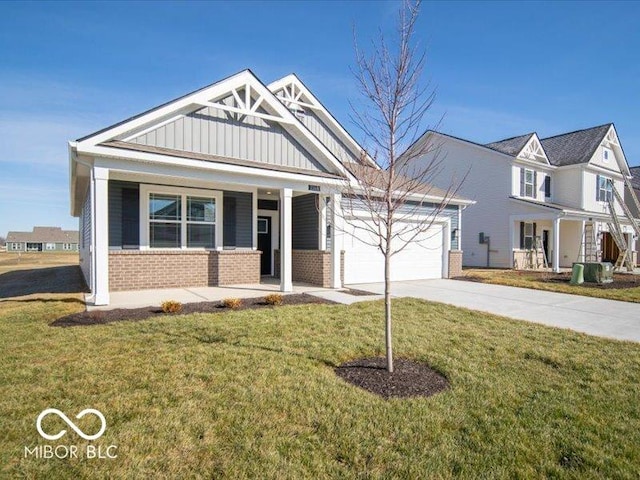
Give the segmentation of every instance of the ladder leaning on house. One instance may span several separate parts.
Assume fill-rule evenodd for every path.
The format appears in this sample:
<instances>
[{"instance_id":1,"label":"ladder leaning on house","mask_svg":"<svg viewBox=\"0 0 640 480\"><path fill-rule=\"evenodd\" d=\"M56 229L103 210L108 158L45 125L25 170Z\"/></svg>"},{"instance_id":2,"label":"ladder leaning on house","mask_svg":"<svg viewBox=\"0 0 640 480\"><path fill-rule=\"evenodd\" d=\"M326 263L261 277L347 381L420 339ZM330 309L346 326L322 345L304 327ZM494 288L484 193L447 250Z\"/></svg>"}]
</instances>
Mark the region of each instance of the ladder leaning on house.
<instances>
[{"instance_id":1,"label":"ladder leaning on house","mask_svg":"<svg viewBox=\"0 0 640 480\"><path fill-rule=\"evenodd\" d=\"M600 260L599 255L600 250L598 242L598 237L601 232L597 232L594 223L585 223L584 230L577 260L579 262L597 262Z\"/></svg>"},{"instance_id":2,"label":"ladder leaning on house","mask_svg":"<svg viewBox=\"0 0 640 480\"><path fill-rule=\"evenodd\" d=\"M615 185L611 184L613 195L608 201L609 212L612 219L608 222L609 231L619 249L619 255L613 268L617 270L625 266L627 271L632 272L634 269L633 254L630 247L625 239L623 230L617 213L615 209L615 201L619 203L626 218L632 226L636 238L640 238L640 224L633 216L629 208L626 204L622 196L615 187ZM631 184L631 180L624 175L625 186L630 193L631 198L640 213L640 204Z\"/></svg>"},{"instance_id":3,"label":"ladder leaning on house","mask_svg":"<svg viewBox=\"0 0 640 480\"><path fill-rule=\"evenodd\" d=\"M526 256L527 262L526 269L538 270L542 266L548 270L548 263L542 240L540 236L536 236L533 240L533 248L529 249ZM542 253L542 265L540 263L540 253Z\"/></svg>"}]
</instances>

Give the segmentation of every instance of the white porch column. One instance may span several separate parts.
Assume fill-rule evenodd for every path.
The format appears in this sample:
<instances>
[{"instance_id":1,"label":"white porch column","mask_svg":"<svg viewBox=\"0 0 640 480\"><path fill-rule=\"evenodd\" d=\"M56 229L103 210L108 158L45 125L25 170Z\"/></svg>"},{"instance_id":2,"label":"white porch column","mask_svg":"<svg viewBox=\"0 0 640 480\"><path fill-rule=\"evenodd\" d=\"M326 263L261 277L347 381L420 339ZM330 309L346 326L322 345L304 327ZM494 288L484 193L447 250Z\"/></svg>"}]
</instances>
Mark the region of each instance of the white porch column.
<instances>
[{"instance_id":1,"label":"white porch column","mask_svg":"<svg viewBox=\"0 0 640 480\"><path fill-rule=\"evenodd\" d=\"M512 270L515 266L514 257L514 249L516 244L515 235L515 220L511 215L509 218L509 265Z\"/></svg>"},{"instance_id":2,"label":"white porch column","mask_svg":"<svg viewBox=\"0 0 640 480\"><path fill-rule=\"evenodd\" d=\"M292 280L292 189L288 188L283 188L280 192L280 211L281 217L280 224L281 230L280 247L280 275L281 279L280 288L282 292L289 292L293 291Z\"/></svg>"},{"instance_id":3,"label":"white porch column","mask_svg":"<svg viewBox=\"0 0 640 480\"><path fill-rule=\"evenodd\" d=\"M331 232L332 236L331 241L331 282L332 288L342 288L341 269L341 256L343 235L342 237L343 228L342 219L343 221L341 206L341 194L331 194L331 206L330 210L331 220Z\"/></svg>"},{"instance_id":4,"label":"white porch column","mask_svg":"<svg viewBox=\"0 0 640 480\"><path fill-rule=\"evenodd\" d=\"M109 252L108 229L108 186L109 170L102 167L93 167L93 204L92 221L94 225L92 243L94 262L92 293L93 305L109 305Z\"/></svg>"},{"instance_id":5,"label":"white porch column","mask_svg":"<svg viewBox=\"0 0 640 480\"><path fill-rule=\"evenodd\" d=\"M556 217L553 222L553 270L556 274L560 272L560 223L560 217Z\"/></svg>"}]
</instances>

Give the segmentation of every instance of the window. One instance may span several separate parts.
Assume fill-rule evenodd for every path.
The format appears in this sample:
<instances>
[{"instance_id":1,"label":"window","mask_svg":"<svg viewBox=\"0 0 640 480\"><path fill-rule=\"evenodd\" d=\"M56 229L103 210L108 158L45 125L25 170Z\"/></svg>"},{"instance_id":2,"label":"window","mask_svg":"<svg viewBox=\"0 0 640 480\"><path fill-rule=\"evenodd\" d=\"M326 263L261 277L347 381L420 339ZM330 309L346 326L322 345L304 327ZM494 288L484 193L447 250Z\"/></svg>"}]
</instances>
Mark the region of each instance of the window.
<instances>
[{"instance_id":1,"label":"window","mask_svg":"<svg viewBox=\"0 0 640 480\"><path fill-rule=\"evenodd\" d=\"M261 234L265 234L269 233L268 230L268 220L263 218L259 218L258 220L257 229L257 233Z\"/></svg>"},{"instance_id":2,"label":"window","mask_svg":"<svg viewBox=\"0 0 640 480\"><path fill-rule=\"evenodd\" d=\"M523 169L522 180L522 196L532 198L536 198L536 175L534 170L527 169Z\"/></svg>"},{"instance_id":3,"label":"window","mask_svg":"<svg viewBox=\"0 0 640 480\"><path fill-rule=\"evenodd\" d=\"M613 187L612 180L606 177L598 175L597 178L597 201L606 202L610 201L613 197Z\"/></svg>"},{"instance_id":4,"label":"window","mask_svg":"<svg viewBox=\"0 0 640 480\"><path fill-rule=\"evenodd\" d=\"M55 250L56 246L55 247L55 243L46 243L46 250Z\"/></svg>"},{"instance_id":5,"label":"window","mask_svg":"<svg viewBox=\"0 0 640 480\"><path fill-rule=\"evenodd\" d=\"M528 250L533 248L534 244L535 229L533 223L524 223L523 236L523 248Z\"/></svg>"},{"instance_id":6,"label":"window","mask_svg":"<svg viewBox=\"0 0 640 480\"><path fill-rule=\"evenodd\" d=\"M612 153L610 149L606 148L603 148L603 161L604 163L608 163L609 159L612 157Z\"/></svg>"},{"instance_id":7,"label":"window","mask_svg":"<svg viewBox=\"0 0 640 480\"><path fill-rule=\"evenodd\" d=\"M12 250L21 250L22 248L22 244L20 243L12 243L11 246Z\"/></svg>"},{"instance_id":8,"label":"window","mask_svg":"<svg viewBox=\"0 0 640 480\"><path fill-rule=\"evenodd\" d=\"M182 212L181 211L181 196L177 195L167 195L151 193L149 196L149 234L150 246L154 248L179 248L181 244Z\"/></svg>"},{"instance_id":9,"label":"window","mask_svg":"<svg viewBox=\"0 0 640 480\"><path fill-rule=\"evenodd\" d=\"M68 243L64 243L63 246L63 250L68 251L73 250L73 244Z\"/></svg>"},{"instance_id":10,"label":"window","mask_svg":"<svg viewBox=\"0 0 640 480\"><path fill-rule=\"evenodd\" d=\"M215 200L212 198L204 198L187 196L187 247L215 248Z\"/></svg>"},{"instance_id":11,"label":"window","mask_svg":"<svg viewBox=\"0 0 640 480\"><path fill-rule=\"evenodd\" d=\"M547 175L545 178L544 186L545 198L550 198L551 196L551 177Z\"/></svg>"},{"instance_id":12,"label":"window","mask_svg":"<svg viewBox=\"0 0 640 480\"><path fill-rule=\"evenodd\" d=\"M146 208L148 244L149 248L204 248L211 249L216 248L217 208L217 201L220 197L220 192L165 187L167 191L151 191L154 187L142 184L141 188L146 196L146 204L140 207Z\"/></svg>"}]
</instances>

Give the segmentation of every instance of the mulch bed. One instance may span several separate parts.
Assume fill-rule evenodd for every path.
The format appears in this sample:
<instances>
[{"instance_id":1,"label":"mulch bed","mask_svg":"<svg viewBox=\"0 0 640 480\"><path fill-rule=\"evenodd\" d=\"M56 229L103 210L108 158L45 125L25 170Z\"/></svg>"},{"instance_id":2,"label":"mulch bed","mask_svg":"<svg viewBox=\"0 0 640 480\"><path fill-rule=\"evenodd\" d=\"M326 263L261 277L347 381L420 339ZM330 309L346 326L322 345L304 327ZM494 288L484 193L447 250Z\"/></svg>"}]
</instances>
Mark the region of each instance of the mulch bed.
<instances>
[{"instance_id":1,"label":"mulch bed","mask_svg":"<svg viewBox=\"0 0 640 480\"><path fill-rule=\"evenodd\" d=\"M585 282L579 286L583 287L602 289L626 289L640 287L640 276L629 274L614 274L613 282L604 284L590 283ZM571 277L571 272L557 273L533 271L519 271L513 273L517 276L520 276L528 278L532 278L543 283L552 283L569 284ZM456 280L460 280L484 283L486 279L480 276L470 275L464 276L455 277Z\"/></svg>"},{"instance_id":2,"label":"mulch bed","mask_svg":"<svg viewBox=\"0 0 640 480\"><path fill-rule=\"evenodd\" d=\"M221 313L232 310L223 306L220 301L214 302L184 303L181 312L172 314L165 313L158 307L147 307L130 309L97 310L80 312L62 317L52 322L49 326L60 327L99 325L121 321L138 321L153 318L196 313ZM331 304L335 302L305 294L283 295L283 305L318 304ZM240 307L234 310L240 310L266 308L278 308L264 302L264 298L257 298L243 299Z\"/></svg>"},{"instance_id":3,"label":"mulch bed","mask_svg":"<svg viewBox=\"0 0 640 480\"><path fill-rule=\"evenodd\" d=\"M385 398L427 397L445 390L450 386L447 379L424 363L400 358L394 360L394 372L390 374L386 369L386 357L375 357L354 360L343 364L335 368L335 373L344 380L358 387Z\"/></svg>"}]
</instances>

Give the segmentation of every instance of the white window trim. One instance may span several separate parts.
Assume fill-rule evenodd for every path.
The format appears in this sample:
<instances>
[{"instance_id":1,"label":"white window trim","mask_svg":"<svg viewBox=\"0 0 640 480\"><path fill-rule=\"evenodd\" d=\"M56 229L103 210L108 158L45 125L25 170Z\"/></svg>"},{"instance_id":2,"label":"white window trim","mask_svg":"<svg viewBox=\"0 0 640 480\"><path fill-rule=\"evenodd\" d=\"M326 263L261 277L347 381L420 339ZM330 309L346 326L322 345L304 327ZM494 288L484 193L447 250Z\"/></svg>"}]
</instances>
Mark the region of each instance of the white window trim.
<instances>
[{"instance_id":1,"label":"white window trim","mask_svg":"<svg viewBox=\"0 0 640 480\"><path fill-rule=\"evenodd\" d=\"M535 238L535 233L534 222L525 222L524 224L523 235L523 246L524 250L529 250L534 248ZM531 244L529 248L527 248L527 244L526 240L527 238L531 238ZM527 227L530 226L531 230L531 235L527 235Z\"/></svg>"},{"instance_id":2,"label":"white window trim","mask_svg":"<svg viewBox=\"0 0 640 480\"><path fill-rule=\"evenodd\" d=\"M187 247L187 231L186 224L195 222L187 222L187 196L195 197L210 198L214 199L216 212L215 217L215 250L222 250L223 240L222 222L223 200L223 195L221 191L214 190L196 189L181 187L174 187L145 184L140 184L140 250L211 250L201 247ZM181 248L154 248L149 245L149 231L150 227L149 214L149 197L151 193L156 194L181 195Z\"/></svg>"},{"instance_id":3,"label":"white window trim","mask_svg":"<svg viewBox=\"0 0 640 480\"><path fill-rule=\"evenodd\" d=\"M597 197L598 201L604 203L608 203L607 197L613 198L613 179L599 174L599 177L596 177L598 182L598 178L602 179L606 182L603 184L606 186L602 189L599 183L596 184L597 192ZM604 199L602 199L601 192L604 192ZM611 195L607 195L608 192Z\"/></svg>"},{"instance_id":4,"label":"white window trim","mask_svg":"<svg viewBox=\"0 0 640 480\"><path fill-rule=\"evenodd\" d=\"M611 149L604 147L603 150L602 155L602 159L603 163L608 163L613 153Z\"/></svg>"},{"instance_id":5,"label":"white window trim","mask_svg":"<svg viewBox=\"0 0 640 480\"><path fill-rule=\"evenodd\" d=\"M18 242L13 242L11 245L13 250L22 250L22 243Z\"/></svg>"},{"instance_id":6,"label":"white window trim","mask_svg":"<svg viewBox=\"0 0 640 480\"><path fill-rule=\"evenodd\" d=\"M45 250L51 251L56 249L56 244L52 242L46 242L45 245Z\"/></svg>"},{"instance_id":7,"label":"white window trim","mask_svg":"<svg viewBox=\"0 0 640 480\"><path fill-rule=\"evenodd\" d=\"M535 187L536 182L535 179L536 175L536 171L532 169L524 168L524 196L527 198L533 198L533 199L537 198ZM530 171L531 175L531 183L527 183L527 175ZM530 185L532 194L530 195L527 194L527 186Z\"/></svg>"}]
</instances>

